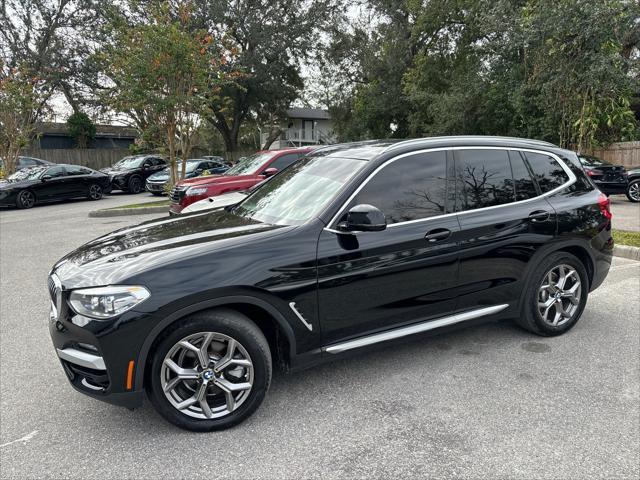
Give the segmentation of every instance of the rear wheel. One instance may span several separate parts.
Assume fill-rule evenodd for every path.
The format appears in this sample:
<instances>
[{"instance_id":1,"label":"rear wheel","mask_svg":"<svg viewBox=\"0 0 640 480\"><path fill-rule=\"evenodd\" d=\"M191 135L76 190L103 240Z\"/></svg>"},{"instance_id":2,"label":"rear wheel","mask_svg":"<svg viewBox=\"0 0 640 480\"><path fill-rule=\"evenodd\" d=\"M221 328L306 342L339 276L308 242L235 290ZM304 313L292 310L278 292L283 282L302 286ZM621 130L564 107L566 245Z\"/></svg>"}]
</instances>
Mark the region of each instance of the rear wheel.
<instances>
[{"instance_id":1,"label":"rear wheel","mask_svg":"<svg viewBox=\"0 0 640 480\"><path fill-rule=\"evenodd\" d=\"M21 209L25 209L32 208L36 203L36 199L35 195L32 191L28 190L23 190L18 194L16 203L17 207Z\"/></svg>"},{"instance_id":2,"label":"rear wheel","mask_svg":"<svg viewBox=\"0 0 640 480\"><path fill-rule=\"evenodd\" d=\"M143 187L142 179L141 178L137 176L133 176L129 181L127 190L129 193L136 194L140 193L142 191Z\"/></svg>"},{"instance_id":3,"label":"rear wheel","mask_svg":"<svg viewBox=\"0 0 640 480\"><path fill-rule=\"evenodd\" d=\"M271 381L272 367L271 355L268 343L259 328L246 317L232 310L214 310L197 313L183 320L179 326L165 334L156 347L151 366L149 396L151 401L160 414L172 423L182 428L195 431L208 431L225 429L240 423L254 412L262 402Z\"/></svg>"},{"instance_id":4,"label":"rear wheel","mask_svg":"<svg viewBox=\"0 0 640 480\"><path fill-rule=\"evenodd\" d=\"M640 202L640 179L637 179L630 182L627 188L626 195L629 200L636 203Z\"/></svg>"},{"instance_id":5,"label":"rear wheel","mask_svg":"<svg viewBox=\"0 0 640 480\"><path fill-rule=\"evenodd\" d=\"M101 186L97 184L91 184L89 187L88 194L88 198L91 200L99 200L101 199L103 195L103 191Z\"/></svg>"},{"instance_id":6,"label":"rear wheel","mask_svg":"<svg viewBox=\"0 0 640 480\"><path fill-rule=\"evenodd\" d=\"M581 316L587 301L588 291L588 277L585 267L579 259L569 253L557 252L547 257L533 272L525 290L521 313L517 321L524 328L537 334L545 336L553 336L563 334L574 326Z\"/></svg>"}]
</instances>

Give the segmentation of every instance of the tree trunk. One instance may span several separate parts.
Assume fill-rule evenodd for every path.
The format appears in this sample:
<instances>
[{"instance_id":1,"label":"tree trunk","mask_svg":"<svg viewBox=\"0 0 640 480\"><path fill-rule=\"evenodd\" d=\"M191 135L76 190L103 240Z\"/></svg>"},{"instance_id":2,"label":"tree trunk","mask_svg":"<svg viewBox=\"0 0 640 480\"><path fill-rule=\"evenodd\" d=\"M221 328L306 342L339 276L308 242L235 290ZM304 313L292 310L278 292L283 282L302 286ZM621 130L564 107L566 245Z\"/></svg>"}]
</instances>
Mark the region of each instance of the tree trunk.
<instances>
[{"instance_id":1,"label":"tree trunk","mask_svg":"<svg viewBox=\"0 0 640 480\"><path fill-rule=\"evenodd\" d=\"M282 134L283 130L282 128L278 127L271 129L267 138L264 144L261 149L264 150L268 150L275 140Z\"/></svg>"}]
</instances>

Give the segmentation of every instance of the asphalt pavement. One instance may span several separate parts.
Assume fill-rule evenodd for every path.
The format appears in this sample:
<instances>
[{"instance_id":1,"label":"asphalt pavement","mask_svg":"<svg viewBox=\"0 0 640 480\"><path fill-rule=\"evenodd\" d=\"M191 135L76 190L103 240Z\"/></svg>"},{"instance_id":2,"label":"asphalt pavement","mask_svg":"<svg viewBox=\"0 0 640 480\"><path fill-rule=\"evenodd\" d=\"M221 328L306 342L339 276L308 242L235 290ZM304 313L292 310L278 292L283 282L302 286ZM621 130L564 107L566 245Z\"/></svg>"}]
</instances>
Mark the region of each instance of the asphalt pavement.
<instances>
[{"instance_id":1,"label":"asphalt pavement","mask_svg":"<svg viewBox=\"0 0 640 480\"><path fill-rule=\"evenodd\" d=\"M613 214L613 226L615 229L631 231L640 231L640 203L633 203L628 200L625 195L610 195L611 205L611 210Z\"/></svg>"},{"instance_id":2,"label":"asphalt pavement","mask_svg":"<svg viewBox=\"0 0 640 480\"><path fill-rule=\"evenodd\" d=\"M46 276L52 264L67 252L100 234L159 215L88 219L88 210L136 202L144 197L114 196L97 203L81 201L23 211L0 211L0 478L208 478L285 478L537 478L640 478L640 263L616 258L605 284L590 296L584 315L573 331L559 338L539 338L508 323L492 323L434 337L422 337L292 375L277 373L264 404L248 421L228 431L204 434L181 431L162 420L148 404L133 412L88 398L71 389L56 357L48 335L48 300Z\"/></svg>"}]
</instances>

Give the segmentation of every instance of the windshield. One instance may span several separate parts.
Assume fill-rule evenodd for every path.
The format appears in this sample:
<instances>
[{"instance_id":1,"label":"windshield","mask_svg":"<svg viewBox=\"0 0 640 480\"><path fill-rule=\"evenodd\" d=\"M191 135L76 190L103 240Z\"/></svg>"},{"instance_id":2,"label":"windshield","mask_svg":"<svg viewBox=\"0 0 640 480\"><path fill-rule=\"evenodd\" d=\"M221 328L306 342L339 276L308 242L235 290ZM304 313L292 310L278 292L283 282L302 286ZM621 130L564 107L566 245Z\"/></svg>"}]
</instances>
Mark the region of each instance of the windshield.
<instances>
[{"instance_id":1,"label":"windshield","mask_svg":"<svg viewBox=\"0 0 640 480\"><path fill-rule=\"evenodd\" d=\"M28 168L20 170L8 177L8 180L13 181L31 180L39 178L48 167L31 167L33 168Z\"/></svg>"},{"instance_id":2,"label":"windshield","mask_svg":"<svg viewBox=\"0 0 640 480\"><path fill-rule=\"evenodd\" d=\"M367 163L362 160L326 157L305 157L275 176L260 187L243 202L233 210L236 214L266 223L290 225L299 225L317 215L335 196L342 186L360 170Z\"/></svg>"},{"instance_id":3,"label":"windshield","mask_svg":"<svg viewBox=\"0 0 640 480\"><path fill-rule=\"evenodd\" d=\"M579 158L583 166L593 166L598 165L605 166L610 165L610 163L595 157L589 156L579 156Z\"/></svg>"},{"instance_id":4,"label":"windshield","mask_svg":"<svg viewBox=\"0 0 640 480\"><path fill-rule=\"evenodd\" d=\"M131 169L140 167L145 157L125 157L114 164L114 168Z\"/></svg>"},{"instance_id":5,"label":"windshield","mask_svg":"<svg viewBox=\"0 0 640 480\"><path fill-rule=\"evenodd\" d=\"M275 155L275 152L269 152L265 153L258 153L244 159L226 171L224 175L250 175L255 173L269 160Z\"/></svg>"}]
</instances>

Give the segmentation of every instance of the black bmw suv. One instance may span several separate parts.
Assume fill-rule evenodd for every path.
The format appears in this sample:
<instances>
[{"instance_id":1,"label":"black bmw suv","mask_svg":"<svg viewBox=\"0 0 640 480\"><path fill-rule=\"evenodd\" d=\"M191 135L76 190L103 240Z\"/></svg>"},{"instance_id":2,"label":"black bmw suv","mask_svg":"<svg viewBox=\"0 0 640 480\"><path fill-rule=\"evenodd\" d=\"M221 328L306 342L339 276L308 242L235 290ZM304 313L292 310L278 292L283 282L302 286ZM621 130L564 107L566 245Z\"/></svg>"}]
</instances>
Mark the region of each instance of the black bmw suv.
<instances>
[{"instance_id":1,"label":"black bmw suv","mask_svg":"<svg viewBox=\"0 0 640 480\"><path fill-rule=\"evenodd\" d=\"M482 321L510 319L537 335L551 336L566 333L580 318L590 293L602 283L609 270L613 246L609 202L585 174L575 153L538 141L489 137L447 137L396 142L372 142L334 146L316 150L264 183L237 206L151 221L98 238L64 257L52 269L49 279L51 298L50 331L57 354L73 387L92 397L131 408L140 406L145 390L154 406L167 420L188 430L207 431L226 428L241 422L259 407L270 385L273 364L296 370L350 352L420 333Z\"/></svg>"},{"instance_id":2,"label":"black bmw suv","mask_svg":"<svg viewBox=\"0 0 640 480\"><path fill-rule=\"evenodd\" d=\"M136 194L142 192L145 187L145 181L149 176L166 168L167 164L164 158L154 155L137 155L125 157L117 162L112 167L99 170L109 176L112 190L120 190L124 192Z\"/></svg>"}]
</instances>

